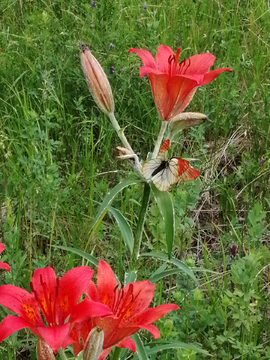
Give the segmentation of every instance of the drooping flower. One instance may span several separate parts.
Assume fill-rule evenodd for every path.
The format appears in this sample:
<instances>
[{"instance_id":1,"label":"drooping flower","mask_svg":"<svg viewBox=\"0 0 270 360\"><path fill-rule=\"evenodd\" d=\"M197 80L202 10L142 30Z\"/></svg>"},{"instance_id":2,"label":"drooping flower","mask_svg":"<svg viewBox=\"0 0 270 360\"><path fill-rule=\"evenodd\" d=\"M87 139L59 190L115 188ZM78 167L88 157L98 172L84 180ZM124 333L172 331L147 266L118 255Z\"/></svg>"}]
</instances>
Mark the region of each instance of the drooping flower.
<instances>
[{"instance_id":1,"label":"drooping flower","mask_svg":"<svg viewBox=\"0 0 270 360\"><path fill-rule=\"evenodd\" d=\"M155 285L147 281L133 282L124 287L121 285L120 290L114 274L110 266L104 261L100 261L98 266L97 277L97 286L90 280L88 288L85 292L91 300L102 303L112 310L112 314L104 317L93 317L89 320L79 324L75 325L71 334L74 338L73 349L76 356L83 346L81 342L85 343L88 333L92 328L97 326L103 329L104 333L103 353L99 359L103 359L112 349L113 346L129 348L134 352L136 351L135 343L131 340L130 335L135 334L138 330L143 329L149 331L157 339L160 335L158 328L151 324L156 321L170 311L180 308L174 304L165 304L152 308L148 308L154 296Z\"/></svg>"},{"instance_id":2,"label":"drooping flower","mask_svg":"<svg viewBox=\"0 0 270 360\"><path fill-rule=\"evenodd\" d=\"M194 55L186 59L179 63L180 48L177 49L176 56L170 46L159 45L155 59L148 50L130 48L128 52L133 52L140 56L143 65L140 69L140 74L141 78L148 74L151 85L152 92L157 109L162 120L169 120L184 110L192 99L198 87L209 83L217 77L221 73L225 71L233 71L229 68L221 68L209 72L209 68L214 65L215 56L209 53Z\"/></svg>"},{"instance_id":3,"label":"drooping flower","mask_svg":"<svg viewBox=\"0 0 270 360\"><path fill-rule=\"evenodd\" d=\"M259 166L262 166L263 165L265 160L264 159L262 156L259 164Z\"/></svg>"},{"instance_id":4,"label":"drooping flower","mask_svg":"<svg viewBox=\"0 0 270 360\"><path fill-rule=\"evenodd\" d=\"M54 270L50 267L35 270L30 284L32 293L13 285L4 285L0 286L0 304L20 316L7 315L0 325L0 342L15 332L23 328L29 328L33 334L45 342L56 352L60 347L64 348L72 342L69 333L72 324L71 321L82 321L90 317L89 313L94 316L101 316L110 314L110 310L102 304L98 304L90 299L85 300L78 304L76 304L89 283L93 272L88 266L74 268L70 270L60 279L57 278ZM43 318L44 318L47 324L44 324ZM69 317L69 321L65 320Z\"/></svg>"},{"instance_id":5,"label":"drooping flower","mask_svg":"<svg viewBox=\"0 0 270 360\"><path fill-rule=\"evenodd\" d=\"M10 271L10 265L4 262L0 261L0 269L3 269L8 271L9 273ZM6 245L2 243L0 243L0 255L3 252L6 247Z\"/></svg>"}]
</instances>

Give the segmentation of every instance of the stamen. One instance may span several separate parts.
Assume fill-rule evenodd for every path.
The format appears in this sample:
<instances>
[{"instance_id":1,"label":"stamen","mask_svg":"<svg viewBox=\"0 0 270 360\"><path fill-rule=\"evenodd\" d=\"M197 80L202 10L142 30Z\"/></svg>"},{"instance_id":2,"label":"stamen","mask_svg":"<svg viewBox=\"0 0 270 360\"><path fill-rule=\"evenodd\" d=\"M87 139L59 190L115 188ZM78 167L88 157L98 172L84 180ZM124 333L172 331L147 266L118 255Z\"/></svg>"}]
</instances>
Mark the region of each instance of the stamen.
<instances>
[{"instance_id":1,"label":"stamen","mask_svg":"<svg viewBox=\"0 0 270 360\"><path fill-rule=\"evenodd\" d=\"M179 73L184 74L185 74L187 70L191 64L191 62L190 58L187 59L183 58L185 59L179 64ZM188 60L188 64L187 62Z\"/></svg>"}]
</instances>

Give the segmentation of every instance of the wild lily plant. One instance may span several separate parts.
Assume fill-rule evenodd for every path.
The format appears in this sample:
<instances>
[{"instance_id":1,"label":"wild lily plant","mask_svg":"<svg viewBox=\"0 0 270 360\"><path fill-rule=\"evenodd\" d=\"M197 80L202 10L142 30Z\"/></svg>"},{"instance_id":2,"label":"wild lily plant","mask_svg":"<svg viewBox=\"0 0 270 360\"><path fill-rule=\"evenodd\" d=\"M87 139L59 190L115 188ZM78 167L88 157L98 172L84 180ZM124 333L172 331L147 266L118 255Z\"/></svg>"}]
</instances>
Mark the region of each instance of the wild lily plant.
<instances>
[{"instance_id":1,"label":"wild lily plant","mask_svg":"<svg viewBox=\"0 0 270 360\"><path fill-rule=\"evenodd\" d=\"M37 360L54 360L57 351L62 359L67 359L64 350L72 344L74 355L77 359L92 360L103 359L115 348L113 358L119 359L121 348L142 351L147 358L140 339L136 334L141 329L148 330L156 340L160 335L159 330L153 323L171 311L180 308L175 304L162 304L153 308L148 308L154 296L155 285L148 280L136 281L140 256L152 256L175 265L179 269L155 274L159 278L184 270L195 281L195 276L188 266L171 256L174 239L174 212L172 199L169 190L175 184L196 179L200 174L199 170L193 168L188 160L169 156L170 145L179 132L192 126L201 124L206 118L205 114L194 112L183 112L193 98L198 87L208 84L224 71L231 71L230 67L208 71L214 65L215 57L211 54L199 54L179 62L180 48L175 53L169 46L159 45L155 59L148 50L130 49L128 53L137 53L144 64L140 69L140 77L148 75L154 100L161 122L160 131L157 137L152 154L142 162L128 141L114 114L115 106L112 90L106 75L100 64L86 46L81 53L81 61L83 72L93 98L100 110L108 116L122 144L117 147L119 159L128 161L136 175L126 179L114 187L101 204L94 221L85 251L82 255L97 267L96 283L91 280L94 271L87 266L72 268L59 280L52 267L35 270L30 284L31 292L13 285L0 285L0 304L17 315L7 315L0 324L0 342L18 330L28 328L37 338ZM129 268L126 274L125 284L119 283L108 263L104 261L99 261L87 253L89 243L107 210L110 211L118 222L126 246L129 251ZM154 253L140 254L140 248L146 213L151 193L154 195L165 223L167 254L158 254ZM134 184L142 184L143 190L140 212L134 233L124 216L116 209L110 206L115 196L126 187ZM9 264L0 262L0 268L10 271ZM1 244L0 253L4 250L5 246Z\"/></svg>"}]
</instances>

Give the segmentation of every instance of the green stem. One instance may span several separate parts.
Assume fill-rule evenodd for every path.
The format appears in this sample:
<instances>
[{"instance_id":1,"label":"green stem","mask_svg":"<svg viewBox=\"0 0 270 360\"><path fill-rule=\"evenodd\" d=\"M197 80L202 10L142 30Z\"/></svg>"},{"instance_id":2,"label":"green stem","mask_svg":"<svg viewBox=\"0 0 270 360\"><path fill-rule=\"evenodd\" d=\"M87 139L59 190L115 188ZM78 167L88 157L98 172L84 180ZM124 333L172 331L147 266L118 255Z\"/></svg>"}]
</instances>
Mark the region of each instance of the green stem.
<instances>
[{"instance_id":1,"label":"green stem","mask_svg":"<svg viewBox=\"0 0 270 360\"><path fill-rule=\"evenodd\" d=\"M68 360L63 349L61 347L58 351L58 352L60 356L61 360Z\"/></svg>"},{"instance_id":2,"label":"green stem","mask_svg":"<svg viewBox=\"0 0 270 360\"><path fill-rule=\"evenodd\" d=\"M115 347L112 360L119 360L121 351L121 348Z\"/></svg>"},{"instance_id":3,"label":"green stem","mask_svg":"<svg viewBox=\"0 0 270 360\"><path fill-rule=\"evenodd\" d=\"M155 159L157 156L163 139L167 125L168 122L166 121L162 121L161 124L160 132L159 133L155 146L152 156L152 159Z\"/></svg>"},{"instance_id":4,"label":"green stem","mask_svg":"<svg viewBox=\"0 0 270 360\"><path fill-rule=\"evenodd\" d=\"M144 186L144 191L142 201L140 212L137 225L134 236L134 246L132 256L130 262L130 270L133 271L137 270L138 266L138 261L139 253L141 242L142 234L144 226L145 218L148 206L150 195L150 185L146 182Z\"/></svg>"},{"instance_id":5,"label":"green stem","mask_svg":"<svg viewBox=\"0 0 270 360\"><path fill-rule=\"evenodd\" d=\"M118 136L122 142L125 147L126 148L131 151L133 152L133 150L127 139L124 134L120 127L118 122L113 112L112 112L108 114L108 116L113 126L116 131Z\"/></svg>"},{"instance_id":6,"label":"green stem","mask_svg":"<svg viewBox=\"0 0 270 360\"><path fill-rule=\"evenodd\" d=\"M121 129L117 120L113 112L107 113L112 125L117 133L118 136L125 148L129 150L132 154L133 155L134 154L133 160L134 158L134 163L132 166L136 172L138 172L140 176L141 174L141 165L139 161L138 157L132 148L124 134L123 130Z\"/></svg>"}]
</instances>

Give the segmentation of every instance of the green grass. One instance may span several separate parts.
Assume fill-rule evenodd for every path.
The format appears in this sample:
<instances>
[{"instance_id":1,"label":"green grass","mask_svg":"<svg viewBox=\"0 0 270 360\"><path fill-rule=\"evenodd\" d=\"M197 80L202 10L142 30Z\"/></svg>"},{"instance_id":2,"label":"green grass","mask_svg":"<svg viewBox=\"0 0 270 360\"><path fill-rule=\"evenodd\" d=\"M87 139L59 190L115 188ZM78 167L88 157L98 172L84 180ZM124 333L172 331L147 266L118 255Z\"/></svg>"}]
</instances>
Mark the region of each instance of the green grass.
<instances>
[{"instance_id":1,"label":"green grass","mask_svg":"<svg viewBox=\"0 0 270 360\"><path fill-rule=\"evenodd\" d=\"M115 146L120 145L107 117L100 112L89 94L78 58L82 41L86 42L107 73L114 94L117 118L132 146L143 160L153 150L160 123L153 101L148 79L139 77L140 58L126 52L131 47L149 49L154 55L160 43L182 49L181 60L197 53L210 52L216 56L215 68L230 66L234 72L221 74L215 81L199 89L187 110L203 112L209 117L204 125L184 132L182 138L174 144L174 155L198 158L194 166L202 172L200 179L172 190L176 217L176 239L173 250L175 257L204 270L196 272L198 284L182 273L165 278L156 284L155 304L173 301L180 305L181 311L158 322L162 337L158 342L174 340L198 343L216 359L270 359L267 299L269 230L267 226L270 209L269 188L270 162L269 158L270 126L269 104L270 10L266 1L177 0L147 1L145 10L142 1L96 1L96 7L91 7L91 1L63 0L18 1L2 0L0 4L0 165L0 239L8 246L0 258L12 265L12 272L2 276L2 282L24 287L30 291L29 284L34 268L52 265L59 277L69 269L82 263L82 258L68 251L60 250L55 245L84 249L99 205L112 187L129 175L131 168L115 159ZM109 262L122 281L128 267L129 257L114 219L108 212L90 242L91 254ZM155 202L151 201L147 216L141 251L166 251L165 228ZM126 189L114 199L113 206L121 211L135 231L143 188L138 185ZM33 342L25 343L25 333L21 332L19 337L13 336L0 345L0 354L3 359L35 359ZM159 359L203 359L207 357L192 350L173 350L160 353ZM163 262L154 259L141 258L138 279L148 279ZM235 259L229 254L233 243L238 245L239 253ZM1 320L6 314L5 309L0 310ZM144 334L145 345L151 339ZM241 253L248 246L249 254ZM114 46L113 51L108 50L111 42ZM108 70L114 65L114 75ZM259 166L261 156L266 160Z\"/></svg>"}]
</instances>

